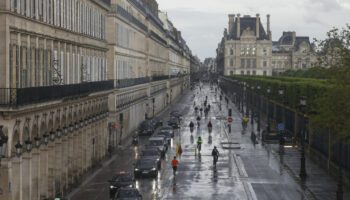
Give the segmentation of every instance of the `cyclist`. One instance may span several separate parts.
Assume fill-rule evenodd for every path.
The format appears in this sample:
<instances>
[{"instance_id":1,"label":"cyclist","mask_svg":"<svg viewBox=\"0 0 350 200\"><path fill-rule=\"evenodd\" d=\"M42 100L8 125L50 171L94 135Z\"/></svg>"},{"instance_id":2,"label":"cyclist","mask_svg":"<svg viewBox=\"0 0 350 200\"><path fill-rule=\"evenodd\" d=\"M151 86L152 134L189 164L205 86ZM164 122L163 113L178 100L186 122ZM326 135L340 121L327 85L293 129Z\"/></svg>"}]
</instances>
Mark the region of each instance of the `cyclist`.
<instances>
[{"instance_id":1,"label":"cyclist","mask_svg":"<svg viewBox=\"0 0 350 200\"><path fill-rule=\"evenodd\" d=\"M198 117L196 118L198 127L199 129L200 124L200 120L201 120L200 116L196 116Z\"/></svg>"},{"instance_id":2,"label":"cyclist","mask_svg":"<svg viewBox=\"0 0 350 200\"><path fill-rule=\"evenodd\" d=\"M212 151L213 160L213 164L215 167L218 160L219 155L219 151L217 149L215 145L214 148Z\"/></svg>"},{"instance_id":3,"label":"cyclist","mask_svg":"<svg viewBox=\"0 0 350 200\"><path fill-rule=\"evenodd\" d=\"M197 140L197 146L198 152L199 154L201 150L202 138L199 136Z\"/></svg>"},{"instance_id":4,"label":"cyclist","mask_svg":"<svg viewBox=\"0 0 350 200\"><path fill-rule=\"evenodd\" d=\"M210 120L209 119L208 125L207 125L209 133L211 133L212 129L212 124Z\"/></svg>"},{"instance_id":5,"label":"cyclist","mask_svg":"<svg viewBox=\"0 0 350 200\"><path fill-rule=\"evenodd\" d=\"M244 129L247 127L249 120L250 119L246 116L244 116L242 120L242 125Z\"/></svg>"},{"instance_id":6,"label":"cyclist","mask_svg":"<svg viewBox=\"0 0 350 200\"><path fill-rule=\"evenodd\" d=\"M192 132L193 132L194 125L195 124L191 121L189 125L191 133Z\"/></svg>"},{"instance_id":7,"label":"cyclist","mask_svg":"<svg viewBox=\"0 0 350 200\"><path fill-rule=\"evenodd\" d=\"M173 174L175 177L177 169L177 168L179 164L179 162L176 158L176 156L174 156L173 160L171 162L173 170Z\"/></svg>"}]
</instances>

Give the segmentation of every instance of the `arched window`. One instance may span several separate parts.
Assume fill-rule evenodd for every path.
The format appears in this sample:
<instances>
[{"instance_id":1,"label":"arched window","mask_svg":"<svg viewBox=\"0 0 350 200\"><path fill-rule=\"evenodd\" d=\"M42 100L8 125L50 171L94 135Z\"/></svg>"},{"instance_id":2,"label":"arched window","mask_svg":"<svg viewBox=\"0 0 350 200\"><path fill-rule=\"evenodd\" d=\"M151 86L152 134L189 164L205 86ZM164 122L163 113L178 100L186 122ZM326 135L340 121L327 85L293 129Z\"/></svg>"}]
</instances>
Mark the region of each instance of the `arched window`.
<instances>
[{"instance_id":1,"label":"arched window","mask_svg":"<svg viewBox=\"0 0 350 200\"><path fill-rule=\"evenodd\" d=\"M232 54L234 53L232 47L230 50L230 55L234 55Z\"/></svg>"}]
</instances>

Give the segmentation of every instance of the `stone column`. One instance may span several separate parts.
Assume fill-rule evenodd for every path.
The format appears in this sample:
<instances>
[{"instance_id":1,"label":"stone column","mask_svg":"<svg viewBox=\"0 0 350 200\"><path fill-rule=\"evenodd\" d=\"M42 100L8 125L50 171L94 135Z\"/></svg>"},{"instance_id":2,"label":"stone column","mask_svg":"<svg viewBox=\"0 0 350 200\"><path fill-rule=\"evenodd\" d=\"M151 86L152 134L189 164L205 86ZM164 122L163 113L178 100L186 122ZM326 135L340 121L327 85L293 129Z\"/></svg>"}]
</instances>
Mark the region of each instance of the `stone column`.
<instances>
[{"instance_id":1,"label":"stone column","mask_svg":"<svg viewBox=\"0 0 350 200\"><path fill-rule=\"evenodd\" d=\"M49 145L48 146L48 175L47 173L48 181L47 183L48 187L48 197L53 197L54 195L55 189L54 191L55 181L55 146L54 142L50 141Z\"/></svg>"},{"instance_id":2,"label":"stone column","mask_svg":"<svg viewBox=\"0 0 350 200\"><path fill-rule=\"evenodd\" d=\"M12 200L11 195L11 191L12 193L10 186L11 180L9 175L11 171L11 164L10 159L6 158L2 158L1 160L0 171L0 187L2 191L2 193L0 196L0 200Z\"/></svg>"},{"instance_id":3,"label":"stone column","mask_svg":"<svg viewBox=\"0 0 350 200\"><path fill-rule=\"evenodd\" d=\"M10 189L12 194L12 200L21 200L22 198L22 158L14 157L12 159L12 167L10 171L10 175L11 185Z\"/></svg>"},{"instance_id":4,"label":"stone column","mask_svg":"<svg viewBox=\"0 0 350 200\"><path fill-rule=\"evenodd\" d=\"M48 147L46 146L40 148L40 152L39 160L40 164L39 179L40 198L44 197L48 197L48 155L49 157Z\"/></svg>"},{"instance_id":5,"label":"stone column","mask_svg":"<svg viewBox=\"0 0 350 200\"><path fill-rule=\"evenodd\" d=\"M62 180L61 176L62 164L62 157L64 156L62 152L62 141L63 140L56 138L55 143L55 160L54 173L54 195L61 194L62 190Z\"/></svg>"},{"instance_id":6,"label":"stone column","mask_svg":"<svg viewBox=\"0 0 350 200\"><path fill-rule=\"evenodd\" d=\"M30 200L31 196L31 178L32 180L31 173L31 153L28 153L26 152L22 154L22 162L21 166L22 170L21 177L22 175L22 200Z\"/></svg>"},{"instance_id":7,"label":"stone column","mask_svg":"<svg viewBox=\"0 0 350 200\"><path fill-rule=\"evenodd\" d=\"M36 148L32 150L32 169L31 167L32 180L31 191L32 191L31 195L31 199L33 200L40 199L39 192L40 184L39 179L40 167L41 169L40 162L40 150Z\"/></svg>"}]
</instances>

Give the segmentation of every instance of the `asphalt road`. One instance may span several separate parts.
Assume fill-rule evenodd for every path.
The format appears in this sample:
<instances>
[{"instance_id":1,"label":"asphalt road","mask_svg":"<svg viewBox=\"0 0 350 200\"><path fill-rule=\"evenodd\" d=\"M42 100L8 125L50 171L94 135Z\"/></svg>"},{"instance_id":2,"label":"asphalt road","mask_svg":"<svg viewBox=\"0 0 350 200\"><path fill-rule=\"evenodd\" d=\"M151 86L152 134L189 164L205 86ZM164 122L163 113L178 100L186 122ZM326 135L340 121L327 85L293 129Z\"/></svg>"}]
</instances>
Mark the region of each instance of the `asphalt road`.
<instances>
[{"instance_id":1,"label":"asphalt road","mask_svg":"<svg viewBox=\"0 0 350 200\"><path fill-rule=\"evenodd\" d=\"M144 200L159 199L176 199L180 200L191 199L205 199L212 200L219 199L228 200L232 199L243 200L247 199L252 200L301 200L306 199L302 188L283 167L283 155L279 158L271 154L270 146L253 145L250 139L250 126L246 132L242 131L240 120L242 116L235 110L233 105L220 102L219 96L214 90L210 90L209 86L205 86L202 90L186 91L179 101L160 115L165 121L169 116L169 112L173 110L179 110L183 115L181 128L177 130L171 146L167 153L166 158L162 163L162 168L157 179L143 179L137 180L136 186L142 194ZM139 149L147 143L147 137L142 137L138 148L127 144L124 149L119 151L116 155L92 176L84 182L82 186L70 194L70 200L100 200L109 199L108 186L107 180L115 173L121 171L133 171L133 164L138 155ZM191 119L194 123L197 115L194 110L194 102L198 106L203 104L206 95L212 108L207 118L203 114L200 128L196 127L193 133L190 132L188 125ZM173 176L170 162L175 153L175 144L182 144L183 153L179 159L180 165L175 179ZM233 109L233 115L232 132L228 134L226 122L228 106ZM214 146L218 147L220 155L217 167L213 167L211 152ZM195 150L195 142L200 135L203 140L202 150L200 155ZM214 125L212 133L208 132L206 125L210 119ZM218 109L221 104L222 110Z\"/></svg>"}]
</instances>

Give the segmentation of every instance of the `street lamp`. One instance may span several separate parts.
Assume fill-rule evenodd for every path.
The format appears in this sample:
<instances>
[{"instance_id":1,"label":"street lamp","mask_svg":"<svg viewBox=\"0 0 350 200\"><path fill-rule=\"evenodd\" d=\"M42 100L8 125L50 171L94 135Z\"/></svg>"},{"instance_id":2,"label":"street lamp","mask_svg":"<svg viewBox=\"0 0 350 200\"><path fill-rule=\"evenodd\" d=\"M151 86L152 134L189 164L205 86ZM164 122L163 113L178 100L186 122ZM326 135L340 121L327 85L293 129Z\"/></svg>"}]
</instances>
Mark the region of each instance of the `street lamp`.
<instances>
[{"instance_id":1,"label":"street lamp","mask_svg":"<svg viewBox=\"0 0 350 200\"><path fill-rule=\"evenodd\" d=\"M39 149L41 145L41 141L39 137L34 137L34 141L35 147Z\"/></svg>"},{"instance_id":2,"label":"street lamp","mask_svg":"<svg viewBox=\"0 0 350 200\"><path fill-rule=\"evenodd\" d=\"M26 151L29 153L32 149L32 143L29 139L29 137L25 142Z\"/></svg>"},{"instance_id":3,"label":"street lamp","mask_svg":"<svg viewBox=\"0 0 350 200\"><path fill-rule=\"evenodd\" d=\"M62 136L62 130L61 129L57 129L56 132L56 134L57 138L61 138Z\"/></svg>"},{"instance_id":4,"label":"street lamp","mask_svg":"<svg viewBox=\"0 0 350 200\"><path fill-rule=\"evenodd\" d=\"M16 145L15 144L16 154L19 158L22 153L22 150L23 146L21 145L19 141L18 141Z\"/></svg>"},{"instance_id":5,"label":"street lamp","mask_svg":"<svg viewBox=\"0 0 350 200\"><path fill-rule=\"evenodd\" d=\"M68 129L65 125L63 128L63 135L66 136L68 135Z\"/></svg>"},{"instance_id":6,"label":"street lamp","mask_svg":"<svg viewBox=\"0 0 350 200\"><path fill-rule=\"evenodd\" d=\"M69 132L72 134L74 132L74 128L73 124L70 124L68 130L69 128Z\"/></svg>"},{"instance_id":7,"label":"street lamp","mask_svg":"<svg viewBox=\"0 0 350 200\"><path fill-rule=\"evenodd\" d=\"M43 141L45 145L48 145L49 140L49 136L46 132L43 136Z\"/></svg>"},{"instance_id":8,"label":"street lamp","mask_svg":"<svg viewBox=\"0 0 350 200\"><path fill-rule=\"evenodd\" d=\"M307 175L306 171L305 162L305 125L305 115L307 103L307 100L305 96L301 96L299 101L300 111L301 111L303 115L302 118L301 134L301 158L300 175L299 173L301 180L305 180Z\"/></svg>"},{"instance_id":9,"label":"street lamp","mask_svg":"<svg viewBox=\"0 0 350 200\"><path fill-rule=\"evenodd\" d=\"M55 132L51 131L50 134L50 140L53 142L54 141L56 137Z\"/></svg>"}]
</instances>

